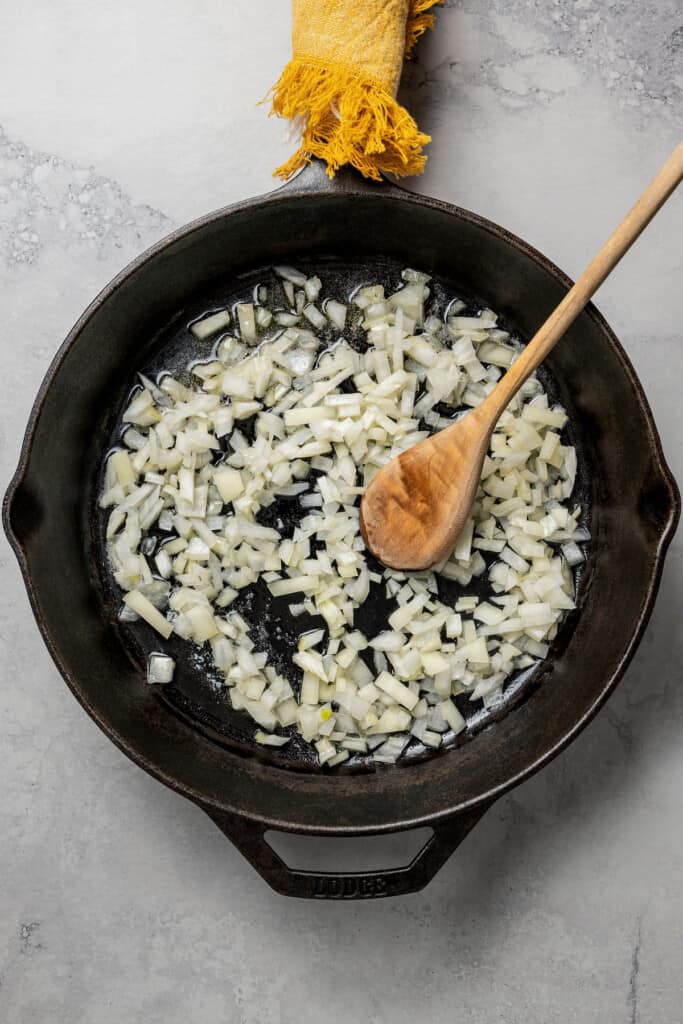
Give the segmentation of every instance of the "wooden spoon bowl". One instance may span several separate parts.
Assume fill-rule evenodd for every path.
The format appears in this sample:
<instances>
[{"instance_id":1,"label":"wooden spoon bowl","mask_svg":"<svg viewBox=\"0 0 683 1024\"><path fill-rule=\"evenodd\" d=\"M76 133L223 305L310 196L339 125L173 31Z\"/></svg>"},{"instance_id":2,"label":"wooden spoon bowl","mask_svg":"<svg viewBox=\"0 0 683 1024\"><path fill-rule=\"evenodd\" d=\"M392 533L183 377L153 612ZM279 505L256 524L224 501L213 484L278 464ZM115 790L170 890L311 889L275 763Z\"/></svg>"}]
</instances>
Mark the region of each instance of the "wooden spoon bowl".
<instances>
[{"instance_id":1,"label":"wooden spoon bowl","mask_svg":"<svg viewBox=\"0 0 683 1024\"><path fill-rule=\"evenodd\" d=\"M393 459L373 479L364 493L360 513L360 529L365 542L375 556L390 569L418 570L434 566L447 557L466 523L475 497L490 436L495 424L485 402L451 426L420 442Z\"/></svg>"},{"instance_id":2,"label":"wooden spoon bowl","mask_svg":"<svg viewBox=\"0 0 683 1024\"><path fill-rule=\"evenodd\" d=\"M361 502L360 525L363 538L370 552L387 567L404 570L421 570L433 567L447 557L470 515L491 435L499 417L519 389L545 358L583 309L592 296L683 178L683 146L681 142L634 206L567 294L481 405L449 427L397 456L381 469L368 486Z\"/></svg>"}]
</instances>

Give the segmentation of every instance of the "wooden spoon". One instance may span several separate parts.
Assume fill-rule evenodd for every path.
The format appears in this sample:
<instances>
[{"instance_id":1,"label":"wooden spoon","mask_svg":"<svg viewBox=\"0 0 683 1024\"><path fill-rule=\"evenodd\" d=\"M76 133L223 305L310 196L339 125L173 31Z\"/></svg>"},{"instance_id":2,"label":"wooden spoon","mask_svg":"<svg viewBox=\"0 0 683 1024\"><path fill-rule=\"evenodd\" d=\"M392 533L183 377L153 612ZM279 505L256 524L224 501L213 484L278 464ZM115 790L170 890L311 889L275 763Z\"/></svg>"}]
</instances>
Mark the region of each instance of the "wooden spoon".
<instances>
[{"instance_id":1,"label":"wooden spoon","mask_svg":"<svg viewBox=\"0 0 683 1024\"><path fill-rule=\"evenodd\" d=\"M382 468L366 489L360 508L360 523L362 535L370 552L388 567L405 570L420 570L433 567L448 556L470 515L491 435L501 414L522 385L536 369L584 308L592 296L683 178L683 146L681 142L634 206L551 315L484 401L449 427L403 452Z\"/></svg>"}]
</instances>

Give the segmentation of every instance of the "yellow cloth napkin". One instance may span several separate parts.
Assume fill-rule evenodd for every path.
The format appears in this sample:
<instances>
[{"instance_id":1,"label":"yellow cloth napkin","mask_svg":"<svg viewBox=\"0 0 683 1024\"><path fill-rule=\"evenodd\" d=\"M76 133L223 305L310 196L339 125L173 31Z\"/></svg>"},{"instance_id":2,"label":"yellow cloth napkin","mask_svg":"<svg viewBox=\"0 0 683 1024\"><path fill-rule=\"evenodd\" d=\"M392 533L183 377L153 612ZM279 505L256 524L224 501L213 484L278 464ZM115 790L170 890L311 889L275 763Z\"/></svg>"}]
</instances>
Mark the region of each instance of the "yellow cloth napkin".
<instances>
[{"instance_id":1,"label":"yellow cloth napkin","mask_svg":"<svg viewBox=\"0 0 683 1024\"><path fill-rule=\"evenodd\" d=\"M414 118L395 100L404 56L408 54L421 34L434 23L429 9L442 0L293 0L292 58L272 91L272 112L300 123L301 147L274 173L286 180L314 156L325 159L330 177L344 164L351 164L367 177L379 180L381 171L401 176L421 173L427 158L422 151L431 138L418 130Z\"/></svg>"}]
</instances>

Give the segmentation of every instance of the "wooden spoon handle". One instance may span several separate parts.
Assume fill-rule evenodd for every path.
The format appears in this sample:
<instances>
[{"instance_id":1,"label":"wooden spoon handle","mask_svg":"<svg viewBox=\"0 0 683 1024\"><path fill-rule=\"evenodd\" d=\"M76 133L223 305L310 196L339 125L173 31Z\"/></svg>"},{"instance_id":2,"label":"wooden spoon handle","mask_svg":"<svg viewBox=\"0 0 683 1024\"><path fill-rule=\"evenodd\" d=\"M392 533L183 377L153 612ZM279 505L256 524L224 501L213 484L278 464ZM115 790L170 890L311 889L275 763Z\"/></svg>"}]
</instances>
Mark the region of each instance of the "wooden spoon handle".
<instances>
[{"instance_id":1,"label":"wooden spoon handle","mask_svg":"<svg viewBox=\"0 0 683 1024\"><path fill-rule=\"evenodd\" d=\"M540 364L587 304L592 296L683 179L683 141L676 148L638 200L564 298L538 331L480 408L492 417L492 426L520 387Z\"/></svg>"}]
</instances>

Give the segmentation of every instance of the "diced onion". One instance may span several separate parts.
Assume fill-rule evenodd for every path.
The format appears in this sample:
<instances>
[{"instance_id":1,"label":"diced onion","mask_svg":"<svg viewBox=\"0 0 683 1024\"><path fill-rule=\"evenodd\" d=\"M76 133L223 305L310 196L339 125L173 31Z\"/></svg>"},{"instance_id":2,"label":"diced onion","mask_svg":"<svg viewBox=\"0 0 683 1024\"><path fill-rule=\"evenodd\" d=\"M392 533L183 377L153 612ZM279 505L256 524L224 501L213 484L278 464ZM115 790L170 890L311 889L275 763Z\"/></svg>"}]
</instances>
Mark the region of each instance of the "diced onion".
<instances>
[{"instance_id":1,"label":"diced onion","mask_svg":"<svg viewBox=\"0 0 683 1024\"><path fill-rule=\"evenodd\" d=\"M224 503L230 503L242 493L244 488L240 471L227 467L218 469L214 474L212 480Z\"/></svg>"},{"instance_id":2,"label":"diced onion","mask_svg":"<svg viewBox=\"0 0 683 1024\"><path fill-rule=\"evenodd\" d=\"M170 636L173 630L173 626L154 606L139 590L132 590L125 594L123 600L126 605L141 618L143 619L166 639Z\"/></svg>"},{"instance_id":3,"label":"diced onion","mask_svg":"<svg viewBox=\"0 0 683 1024\"><path fill-rule=\"evenodd\" d=\"M257 730L254 735L255 741L260 744L269 746L280 747L286 745L289 741L290 737L269 733L265 733L261 730Z\"/></svg>"},{"instance_id":4,"label":"diced onion","mask_svg":"<svg viewBox=\"0 0 683 1024\"><path fill-rule=\"evenodd\" d=\"M290 740L278 730L293 729L314 746L319 762L334 767L351 757L366 756L381 764L395 764L411 742L435 749L468 727L461 709L473 700L494 707L509 675L546 657L565 614L575 606L572 570L583 562L590 535L570 501L578 469L576 452L562 433L568 417L560 405L551 405L538 379L532 376L499 420L491 440L471 518L439 572L408 574L370 568L359 532L358 503L365 486L389 459L448 423L439 403L461 410L479 405L521 349L488 308L473 315L459 298L447 303L445 319L429 308L429 276L406 269L397 289L386 296L382 284L362 284L347 302L324 296L320 277L281 265L274 279L234 306L237 336L224 334L210 359L190 365L192 386L168 374L157 383L141 375L124 414L121 447L108 454L99 506L107 512L106 534L111 572L124 594L120 621L144 620L162 635L207 647L235 708L252 717L256 743L277 748ZM301 624L301 636L291 655L292 681L279 674L259 646L248 599L240 605L240 593L255 584ZM356 628L356 612L374 590L390 605L385 619L369 637ZM214 309L188 326L195 338L206 339L230 326L230 311ZM174 659L153 651L147 665L148 682L166 684L173 678ZM287 530L276 501L298 506L298 517ZM443 601L437 575L457 589L454 607ZM367 345L359 347L354 332L363 329ZM278 635L278 622L258 624Z\"/></svg>"},{"instance_id":5,"label":"diced onion","mask_svg":"<svg viewBox=\"0 0 683 1024\"><path fill-rule=\"evenodd\" d=\"M175 661L167 655L154 652L148 656L147 669L147 682L150 684L167 684L173 681L175 667Z\"/></svg>"},{"instance_id":6,"label":"diced onion","mask_svg":"<svg viewBox=\"0 0 683 1024\"><path fill-rule=\"evenodd\" d=\"M194 323L191 327L191 331L197 339L204 339L229 326L231 319L230 314L228 310L221 310Z\"/></svg>"},{"instance_id":7,"label":"diced onion","mask_svg":"<svg viewBox=\"0 0 683 1024\"><path fill-rule=\"evenodd\" d=\"M253 303L238 303L236 308L241 339L246 343L251 344L255 342L257 337L254 309Z\"/></svg>"}]
</instances>

